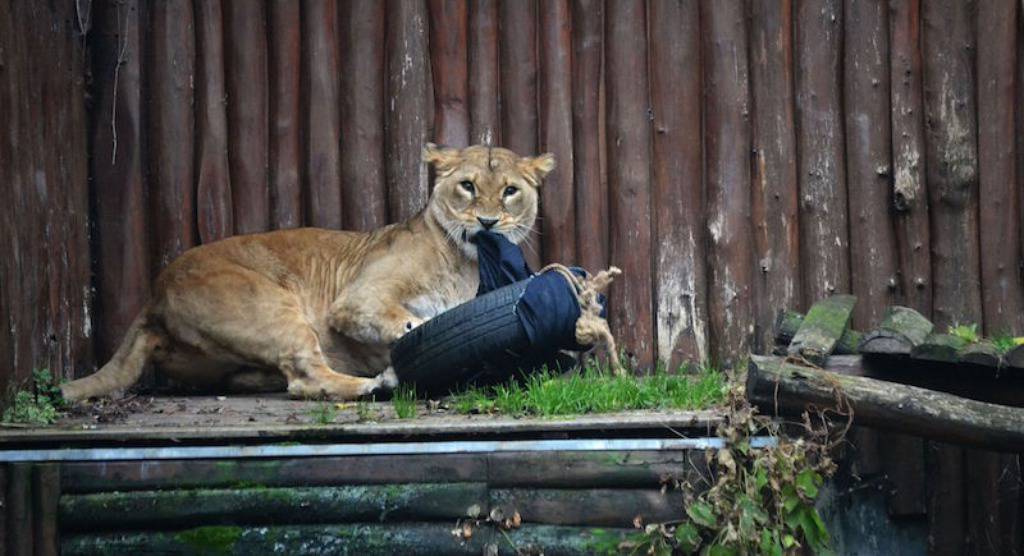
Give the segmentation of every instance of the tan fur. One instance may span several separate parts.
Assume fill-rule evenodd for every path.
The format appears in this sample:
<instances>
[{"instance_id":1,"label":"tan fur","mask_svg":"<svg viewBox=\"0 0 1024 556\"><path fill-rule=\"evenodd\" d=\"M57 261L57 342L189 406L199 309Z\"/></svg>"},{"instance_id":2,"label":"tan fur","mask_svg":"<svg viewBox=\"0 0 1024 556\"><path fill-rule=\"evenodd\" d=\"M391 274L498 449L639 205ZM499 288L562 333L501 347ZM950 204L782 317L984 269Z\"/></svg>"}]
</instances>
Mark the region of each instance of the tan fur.
<instances>
[{"instance_id":1,"label":"tan fur","mask_svg":"<svg viewBox=\"0 0 1024 556\"><path fill-rule=\"evenodd\" d=\"M95 374L62 386L64 398L73 401L118 393L137 381L146 362L152 362L166 375L185 384L236 391L263 391L285 386L294 397L323 396L352 399L395 384L389 365L389 346L410 329L475 295L478 280L475 247L467 240L483 227L478 217L499 219L493 228L518 243L526 236L536 217L539 182L555 165L551 154L526 159L504 149L475 146L460 150L425 146L423 159L436 167L437 182L426 209L408 221L367 233L301 229L240 236L191 249L172 262L156 280L154 297L137 318L113 359ZM465 181L472 182L474 193L466 192Z\"/></svg>"}]
</instances>

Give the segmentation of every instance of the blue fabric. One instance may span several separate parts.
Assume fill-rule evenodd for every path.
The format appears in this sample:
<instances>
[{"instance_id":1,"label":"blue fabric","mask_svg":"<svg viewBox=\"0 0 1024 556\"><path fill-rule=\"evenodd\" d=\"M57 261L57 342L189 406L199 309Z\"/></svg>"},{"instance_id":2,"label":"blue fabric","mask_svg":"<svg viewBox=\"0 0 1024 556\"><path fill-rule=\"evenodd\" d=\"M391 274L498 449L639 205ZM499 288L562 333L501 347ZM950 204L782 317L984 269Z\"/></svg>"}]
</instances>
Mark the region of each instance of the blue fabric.
<instances>
[{"instance_id":1,"label":"blue fabric","mask_svg":"<svg viewBox=\"0 0 1024 556\"><path fill-rule=\"evenodd\" d=\"M521 280L531 280L517 304L516 313L529 339L531 350L535 353L553 353L561 349L582 350L589 346L579 346L575 340L575 324L580 315L580 309L573 289L562 276L555 272L534 275L523 257L521 249L509 241L504 235L488 231L480 231L473 239L478 249L479 274L480 282L477 295L481 295L493 290ZM572 267L572 271L583 278L588 275L583 269ZM601 295L602 317L605 316L605 299Z\"/></svg>"}]
</instances>

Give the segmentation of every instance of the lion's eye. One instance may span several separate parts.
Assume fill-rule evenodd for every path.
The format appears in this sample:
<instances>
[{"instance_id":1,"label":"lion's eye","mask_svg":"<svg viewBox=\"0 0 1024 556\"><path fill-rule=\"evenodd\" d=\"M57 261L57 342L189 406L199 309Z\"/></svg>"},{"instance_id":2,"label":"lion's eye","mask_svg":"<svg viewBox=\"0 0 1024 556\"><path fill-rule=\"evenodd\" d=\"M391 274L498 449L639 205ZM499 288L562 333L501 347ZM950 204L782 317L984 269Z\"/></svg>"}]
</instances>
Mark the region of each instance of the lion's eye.
<instances>
[{"instance_id":1,"label":"lion's eye","mask_svg":"<svg viewBox=\"0 0 1024 556\"><path fill-rule=\"evenodd\" d=\"M515 194L519 191L518 188L511 186L505 188L503 195L507 197L511 196Z\"/></svg>"},{"instance_id":2,"label":"lion's eye","mask_svg":"<svg viewBox=\"0 0 1024 556\"><path fill-rule=\"evenodd\" d=\"M475 188L473 182L466 180L468 181L461 181L459 185L460 185L462 189L471 194L474 194Z\"/></svg>"}]
</instances>

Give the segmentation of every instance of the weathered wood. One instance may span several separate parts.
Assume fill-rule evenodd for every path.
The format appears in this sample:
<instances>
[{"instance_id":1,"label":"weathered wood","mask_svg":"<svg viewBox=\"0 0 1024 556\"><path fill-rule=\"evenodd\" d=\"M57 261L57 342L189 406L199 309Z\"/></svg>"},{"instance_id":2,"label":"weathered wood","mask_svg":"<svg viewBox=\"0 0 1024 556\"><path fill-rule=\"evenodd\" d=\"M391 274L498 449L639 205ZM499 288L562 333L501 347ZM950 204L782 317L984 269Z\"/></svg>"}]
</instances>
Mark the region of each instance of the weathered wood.
<instances>
[{"instance_id":1,"label":"weathered wood","mask_svg":"<svg viewBox=\"0 0 1024 556\"><path fill-rule=\"evenodd\" d=\"M196 143L195 178L196 223L199 243L209 243L230 236L234 231L230 173L228 159L228 132L225 102L226 93L224 59L224 41L223 18L220 0L195 1L196 46L195 139Z\"/></svg>"},{"instance_id":2,"label":"weathered wood","mask_svg":"<svg viewBox=\"0 0 1024 556\"><path fill-rule=\"evenodd\" d=\"M685 516L680 494L671 492L663 493L657 489L648 490L632 489L525 489L493 489L490 494L492 513L496 511L506 517L518 512L524 522L559 525L578 525L620 527L632 526L634 518L639 517L643 523L659 523L677 520Z\"/></svg>"},{"instance_id":3,"label":"weathered wood","mask_svg":"<svg viewBox=\"0 0 1024 556\"><path fill-rule=\"evenodd\" d=\"M845 123L845 161L849 198L849 233L855 240L850 243L851 291L860 300L854 309L852 323L854 327L866 328L879 323L886 308L895 303L898 290L898 256L893 224L890 218L891 145L890 80L887 5L882 2L864 2L846 0L843 11L844 31L843 92Z\"/></svg>"},{"instance_id":4,"label":"weathered wood","mask_svg":"<svg viewBox=\"0 0 1024 556\"><path fill-rule=\"evenodd\" d=\"M276 229L294 228L303 225L302 180L303 155L302 112L301 104L303 88L300 77L303 59L301 54L302 30L300 3L293 0L273 0L268 4L269 40L269 126L269 177L271 216L271 226Z\"/></svg>"},{"instance_id":5,"label":"weathered wood","mask_svg":"<svg viewBox=\"0 0 1024 556\"><path fill-rule=\"evenodd\" d=\"M1024 409L981 402L913 386L903 385L862 377L848 376L786 363L774 358L753 356L748 371L746 390L749 399L767 411L788 413L804 411L809 404L822 408L835 408L838 395L852 408L856 424L918 435L946 442L1017 452L1024 447Z\"/></svg>"},{"instance_id":6,"label":"weathered wood","mask_svg":"<svg viewBox=\"0 0 1024 556\"><path fill-rule=\"evenodd\" d=\"M467 0L429 0L429 37L434 94L434 141L442 145L461 148L467 145L469 140L468 75Z\"/></svg>"},{"instance_id":7,"label":"weathered wood","mask_svg":"<svg viewBox=\"0 0 1024 556\"><path fill-rule=\"evenodd\" d=\"M194 147L193 87L195 58L194 25L191 0L174 0L153 4L149 10L149 55L147 59L150 99L146 113L148 117L149 163L152 180L150 192L150 219L154 236L154 250L151 262L151 276L155 278L162 269L180 254L195 244L193 229L195 208L193 163Z\"/></svg>"},{"instance_id":8,"label":"weathered wood","mask_svg":"<svg viewBox=\"0 0 1024 556\"><path fill-rule=\"evenodd\" d=\"M707 302L706 288L707 272L703 218L703 155L701 142L691 140L701 135L702 96L700 23L699 4L657 0L649 5L650 25L651 106L653 111L652 200L655 257L654 280L656 319L657 357L674 370L686 361L705 361L708 355Z\"/></svg>"},{"instance_id":9,"label":"weathered wood","mask_svg":"<svg viewBox=\"0 0 1024 556\"><path fill-rule=\"evenodd\" d=\"M654 331L651 271L652 242L649 216L651 207L650 184L651 138L647 105L648 78L646 65L636 61L646 59L646 29L644 4L634 0L614 0L607 3L605 56L607 89L607 128L609 145L615 145L608 149L608 181L610 205L610 263L622 269L626 279L618 280L612 285L609 312L610 323L622 348L643 368L650 368L654 362Z\"/></svg>"},{"instance_id":10,"label":"weathered wood","mask_svg":"<svg viewBox=\"0 0 1024 556\"><path fill-rule=\"evenodd\" d=\"M145 210L146 177L142 170L143 143L142 86L141 64L144 51L141 42L138 4L135 0L122 3L97 5L96 26L92 39L93 74L98 84L93 90L96 106L91 144L93 150L91 173L94 185L97 286L97 327L100 331L97 357L104 361L112 355L122 340L125 332L149 296L147 233Z\"/></svg>"},{"instance_id":11,"label":"weathered wood","mask_svg":"<svg viewBox=\"0 0 1024 556\"><path fill-rule=\"evenodd\" d=\"M502 144L522 156L532 156L536 154L538 143L537 79L538 71L537 44L537 0L499 0L499 38L500 56ZM525 258L532 268L538 268L543 258L538 233L543 228L539 219L522 246Z\"/></svg>"},{"instance_id":12,"label":"weathered wood","mask_svg":"<svg viewBox=\"0 0 1024 556\"><path fill-rule=\"evenodd\" d=\"M826 358L830 355L848 327L857 298L850 295L835 295L813 305L804 320L789 346L788 353L792 356L799 356L819 366L824 365Z\"/></svg>"},{"instance_id":13,"label":"weathered wood","mask_svg":"<svg viewBox=\"0 0 1024 556\"><path fill-rule=\"evenodd\" d=\"M0 516L0 547L3 547L6 553L8 545L8 521L9 509L8 486L9 466L5 464L0 466L0 507L4 508L4 515Z\"/></svg>"},{"instance_id":14,"label":"weathered wood","mask_svg":"<svg viewBox=\"0 0 1024 556\"><path fill-rule=\"evenodd\" d=\"M608 263L609 223L607 182L602 176L601 162L603 150L601 140L603 111L600 100L603 79L602 62L604 47L604 3L598 0L573 0L572 9L573 30L572 37L573 58L571 66L573 87L572 91L574 186L576 194L576 245L577 263L590 270L606 268Z\"/></svg>"},{"instance_id":15,"label":"weathered wood","mask_svg":"<svg viewBox=\"0 0 1024 556\"><path fill-rule=\"evenodd\" d=\"M959 361L959 351L969 345L967 341L955 335L941 334L930 334L924 341L913 348L910 353L911 357L922 360L953 363Z\"/></svg>"},{"instance_id":16,"label":"weathered wood","mask_svg":"<svg viewBox=\"0 0 1024 556\"><path fill-rule=\"evenodd\" d=\"M896 239L899 252L901 302L930 317L932 303L930 237L928 206L925 177L924 113L922 93L922 61L920 45L920 0L891 0L889 21L890 41L891 94L893 203Z\"/></svg>"},{"instance_id":17,"label":"weathered wood","mask_svg":"<svg viewBox=\"0 0 1024 556\"><path fill-rule=\"evenodd\" d=\"M572 25L570 0L541 1L538 20L539 78L539 150L555 154L556 167L546 178L541 190L540 214L544 232L540 239L545 262L576 263L576 231L573 147L571 45Z\"/></svg>"},{"instance_id":18,"label":"weathered wood","mask_svg":"<svg viewBox=\"0 0 1024 556\"><path fill-rule=\"evenodd\" d=\"M928 335L932 333L934 325L922 315L913 309L906 307L895 306L889 308L879 327L865 335L858 348L863 353L893 355L909 355L914 348L924 342Z\"/></svg>"},{"instance_id":19,"label":"weathered wood","mask_svg":"<svg viewBox=\"0 0 1024 556\"><path fill-rule=\"evenodd\" d=\"M497 0L479 0L469 3L468 62L469 81L468 85L470 128L470 144L501 145L501 120L499 104L501 86L499 72L500 62L498 40L498 9Z\"/></svg>"},{"instance_id":20,"label":"weathered wood","mask_svg":"<svg viewBox=\"0 0 1024 556\"><path fill-rule=\"evenodd\" d=\"M777 313L774 329L775 333L774 340L776 345L784 353L804 321L804 315L794 311L783 310ZM832 354L841 355L852 355L858 353L858 347L863 337L862 333L847 327L836 343Z\"/></svg>"},{"instance_id":21,"label":"weathered wood","mask_svg":"<svg viewBox=\"0 0 1024 556\"><path fill-rule=\"evenodd\" d=\"M765 351L773 345L772 324L777 308L800 306L801 285L799 268L798 203L793 78L793 36L792 1L784 0L780 2L754 2L750 4L750 79L751 83L753 160L752 167L752 224L756 265L753 278L755 323L754 351Z\"/></svg>"},{"instance_id":22,"label":"weathered wood","mask_svg":"<svg viewBox=\"0 0 1024 556\"><path fill-rule=\"evenodd\" d=\"M211 489L270 487L306 487L396 483L453 483L485 480L488 473L486 456L457 454L442 456L406 455L392 456L325 457L271 460L177 460L134 462L86 462L65 464L62 468L62 488L65 493L78 494L109 491L122 491L202 488ZM514 474L510 481L517 484Z\"/></svg>"},{"instance_id":23,"label":"weathered wood","mask_svg":"<svg viewBox=\"0 0 1024 556\"><path fill-rule=\"evenodd\" d=\"M470 506L488 509L488 492L485 483L465 483L433 484L425 483L326 487L198 489L157 491L115 492L63 496L60 500L60 521L62 529L69 531L155 529L201 525L216 525L237 523L258 524L289 524L333 522L429 521L454 520L467 516Z\"/></svg>"},{"instance_id":24,"label":"weathered wood","mask_svg":"<svg viewBox=\"0 0 1024 556\"><path fill-rule=\"evenodd\" d=\"M306 212L312 226L340 230L342 223L340 156L339 145L340 135L337 19L337 4L335 0L313 0L302 3L302 34L303 66L308 89L304 116L305 154L305 190L308 194Z\"/></svg>"},{"instance_id":25,"label":"weathered wood","mask_svg":"<svg viewBox=\"0 0 1024 556\"><path fill-rule=\"evenodd\" d=\"M33 499L32 504L34 516L33 521L33 540L34 554L44 556L56 556L59 552L58 509L58 501L61 495L60 488L60 464L44 463L33 465L32 490Z\"/></svg>"},{"instance_id":26,"label":"weathered wood","mask_svg":"<svg viewBox=\"0 0 1024 556\"><path fill-rule=\"evenodd\" d=\"M968 345L959 351L958 356L960 362L991 367L998 367L1001 362L1001 355L999 351L991 342L986 341L982 341Z\"/></svg>"},{"instance_id":27,"label":"weathered wood","mask_svg":"<svg viewBox=\"0 0 1024 556\"><path fill-rule=\"evenodd\" d=\"M375 0L354 0L343 2L339 5L342 80L341 89L341 168L343 224L348 229L367 231L383 226L388 220L384 144L386 67L385 52L385 3Z\"/></svg>"},{"instance_id":28,"label":"weathered wood","mask_svg":"<svg viewBox=\"0 0 1024 556\"><path fill-rule=\"evenodd\" d=\"M841 66L843 15L840 0L812 0L797 3L795 43L796 57L796 119L800 208L799 217L800 243L803 300L808 303L836 293L848 292L850 280L846 177L843 153L843 135Z\"/></svg>"},{"instance_id":29,"label":"weathered wood","mask_svg":"<svg viewBox=\"0 0 1024 556\"><path fill-rule=\"evenodd\" d=\"M270 217L270 202L267 178L268 142L267 57L267 38L265 12L263 3L233 1L225 3L226 61L228 104L228 123L231 139L228 150L232 189L235 232L241 234L265 231L269 229Z\"/></svg>"},{"instance_id":30,"label":"weathered wood","mask_svg":"<svg viewBox=\"0 0 1024 556\"><path fill-rule=\"evenodd\" d=\"M33 544L34 538L33 529L32 484L32 464L22 463L8 464L6 503L4 514L7 523L6 528L8 532L6 550L5 554L13 556L31 556L33 552Z\"/></svg>"},{"instance_id":31,"label":"weathered wood","mask_svg":"<svg viewBox=\"0 0 1024 556\"><path fill-rule=\"evenodd\" d=\"M393 222L409 218L417 213L425 206L429 194L427 166L421 159L422 147L432 137L433 113L433 92L429 59L427 9L425 0L388 0L387 5L386 51L388 74L386 111L386 148L385 157L389 220Z\"/></svg>"},{"instance_id":32,"label":"weathered wood","mask_svg":"<svg viewBox=\"0 0 1024 556\"><path fill-rule=\"evenodd\" d=\"M546 453L495 453L487 455L488 484L494 487L511 487L634 488L650 488L660 486L664 479L671 478L689 482L699 488L707 478L700 474L707 468L702 453L697 451L680 452L600 452L584 453L578 452Z\"/></svg>"},{"instance_id":33,"label":"weathered wood","mask_svg":"<svg viewBox=\"0 0 1024 556\"><path fill-rule=\"evenodd\" d=\"M1019 345L1003 355L1003 361L1006 366L1017 368L1024 368L1024 345Z\"/></svg>"}]
</instances>

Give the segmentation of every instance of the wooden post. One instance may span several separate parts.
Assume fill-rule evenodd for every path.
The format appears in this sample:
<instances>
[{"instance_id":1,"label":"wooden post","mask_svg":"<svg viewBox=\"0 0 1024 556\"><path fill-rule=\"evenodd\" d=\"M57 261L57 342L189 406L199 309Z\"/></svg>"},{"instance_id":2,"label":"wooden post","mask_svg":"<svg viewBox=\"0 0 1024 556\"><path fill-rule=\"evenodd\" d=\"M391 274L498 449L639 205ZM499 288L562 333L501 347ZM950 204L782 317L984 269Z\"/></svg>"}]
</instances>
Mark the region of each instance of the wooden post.
<instances>
[{"instance_id":1,"label":"wooden post","mask_svg":"<svg viewBox=\"0 0 1024 556\"><path fill-rule=\"evenodd\" d=\"M427 11L425 0L387 0L386 51L388 74L385 159L389 220L393 222L407 219L419 212L425 205L429 194L427 166L421 160L423 147L432 135L433 117L433 102L428 48Z\"/></svg>"},{"instance_id":2,"label":"wooden post","mask_svg":"<svg viewBox=\"0 0 1024 556\"><path fill-rule=\"evenodd\" d=\"M229 159L232 188L235 232L240 234L267 231L270 223L270 203L267 176L268 143L267 48L265 11L262 2L226 2L225 18L227 54L226 61L228 101Z\"/></svg>"},{"instance_id":3,"label":"wooden post","mask_svg":"<svg viewBox=\"0 0 1024 556\"><path fill-rule=\"evenodd\" d=\"M33 536L34 554L45 556L56 556L59 552L58 507L58 503L60 496L60 465L53 462L33 465L32 489L33 499L32 503L34 515L33 524Z\"/></svg>"},{"instance_id":4,"label":"wooden post","mask_svg":"<svg viewBox=\"0 0 1024 556\"><path fill-rule=\"evenodd\" d=\"M613 283L609 310L611 326L623 349L643 368L650 368L654 362L654 341L652 285L651 281L650 174L651 139L647 104L648 82L646 60L646 27L643 3L635 0L612 0L606 4L606 37L607 129L609 146L608 157L611 243L610 247L611 263L623 270L625 278Z\"/></svg>"},{"instance_id":5,"label":"wooden post","mask_svg":"<svg viewBox=\"0 0 1024 556\"><path fill-rule=\"evenodd\" d=\"M150 8L150 48L147 63L149 74L150 101L147 112L149 123L148 129L150 174L153 178L150 195L152 228L155 238L151 274L153 278L175 258L195 243L194 235L193 142L193 88L195 53L192 5L189 0L174 0L153 4Z\"/></svg>"},{"instance_id":6,"label":"wooden post","mask_svg":"<svg viewBox=\"0 0 1024 556\"><path fill-rule=\"evenodd\" d=\"M224 45L223 18L220 0L195 1L196 45L196 159L195 163L197 239L198 243L209 243L230 236L233 232L233 215L230 173L228 159L228 133L225 103L226 92L224 62Z\"/></svg>"},{"instance_id":7,"label":"wooden post","mask_svg":"<svg viewBox=\"0 0 1024 556\"><path fill-rule=\"evenodd\" d=\"M337 25L337 4L335 0L311 0L302 3L302 28L303 66L308 87L305 116L305 174L309 223L316 227L341 229L342 221L340 160L339 143L340 139L338 54ZM348 187L357 187L357 181Z\"/></svg>"},{"instance_id":8,"label":"wooden post","mask_svg":"<svg viewBox=\"0 0 1024 556\"><path fill-rule=\"evenodd\" d=\"M32 464L24 463L8 464L6 503L5 511L7 536L6 554L10 556L31 556L33 552L33 542L35 537L33 533L32 482Z\"/></svg>"},{"instance_id":9,"label":"wooden post","mask_svg":"<svg viewBox=\"0 0 1024 556\"><path fill-rule=\"evenodd\" d=\"M429 0L430 31L430 52L434 91L434 116L435 120L434 141L442 145L461 148L469 144L468 81L467 0Z\"/></svg>"},{"instance_id":10,"label":"wooden post","mask_svg":"<svg viewBox=\"0 0 1024 556\"><path fill-rule=\"evenodd\" d=\"M843 17L841 0L809 0L797 3L796 18L796 97L798 170L800 205L799 224L803 298L806 304L836 293L848 292L850 279L846 184L842 117L841 64Z\"/></svg>"},{"instance_id":11,"label":"wooden post","mask_svg":"<svg viewBox=\"0 0 1024 556\"><path fill-rule=\"evenodd\" d=\"M573 30L572 37L572 88L574 188L576 193L576 245L577 263L592 271L605 268L608 263L608 250L609 226L607 182L601 176L601 109L599 96L603 80L602 68L604 19L604 3L597 0L573 0L572 9Z\"/></svg>"},{"instance_id":12,"label":"wooden post","mask_svg":"<svg viewBox=\"0 0 1024 556\"><path fill-rule=\"evenodd\" d=\"M754 2L750 4L750 67L752 114L752 219L755 265L753 280L753 294L755 321L754 351L761 352L772 348L774 331L772 326L777 310L782 307L797 307L801 305L801 283L799 269L798 199L793 78L793 13L791 0L776 2Z\"/></svg>"},{"instance_id":13,"label":"wooden post","mask_svg":"<svg viewBox=\"0 0 1024 556\"><path fill-rule=\"evenodd\" d=\"M539 26L539 114L540 150L555 154L556 168L546 178L541 190L541 221L545 227L541 245L545 263L576 264L576 225L575 208L572 104L573 88L571 67L573 22L571 17L570 0L547 0L540 3Z\"/></svg>"},{"instance_id":14,"label":"wooden post","mask_svg":"<svg viewBox=\"0 0 1024 556\"><path fill-rule=\"evenodd\" d=\"M537 75L538 70L537 49L537 0L500 0L499 6L500 58L502 143L504 147L511 149L521 156L535 156L538 146ZM538 231L543 228L539 218L532 231L522 246L525 258L532 268L538 269L543 259Z\"/></svg>"},{"instance_id":15,"label":"wooden post","mask_svg":"<svg viewBox=\"0 0 1024 556\"><path fill-rule=\"evenodd\" d=\"M269 40L269 123L270 127L269 146L269 176L271 207L271 224L274 229L284 229L302 226L305 222L303 217L302 172L303 146L301 100L303 91L300 78L302 64L301 49L301 11L299 2L292 0L272 0L268 6Z\"/></svg>"},{"instance_id":16,"label":"wooden post","mask_svg":"<svg viewBox=\"0 0 1024 556\"><path fill-rule=\"evenodd\" d=\"M469 3L468 53L469 58L468 67L469 81L468 85L470 128L470 143L498 146L502 145L500 133L501 129L499 103L501 89L499 71L500 65L498 39L498 9L497 0L477 0Z\"/></svg>"},{"instance_id":17,"label":"wooden post","mask_svg":"<svg viewBox=\"0 0 1024 556\"><path fill-rule=\"evenodd\" d=\"M375 0L354 0L340 3L339 10L341 45L341 167L343 224L348 229L367 231L386 225L388 218L384 144L386 67L385 50L385 3Z\"/></svg>"},{"instance_id":18,"label":"wooden post","mask_svg":"<svg viewBox=\"0 0 1024 556\"><path fill-rule=\"evenodd\" d=\"M749 353L752 322L752 252L750 222L750 193L751 181L749 155L750 142L747 50L743 2L716 0L701 3L704 49L706 91L705 100L707 214L709 269L708 311L710 322L712 359L729 368Z\"/></svg>"},{"instance_id":19,"label":"wooden post","mask_svg":"<svg viewBox=\"0 0 1024 556\"><path fill-rule=\"evenodd\" d=\"M708 355L707 303L706 288L707 272L702 180L703 169L702 142L692 139L701 135L702 93L700 24L699 4L695 2L685 3L657 0L649 4L650 34L651 101L654 119L652 167L653 189L652 203L655 253L654 282L656 310L657 357L675 371L683 362L704 361Z\"/></svg>"}]
</instances>

